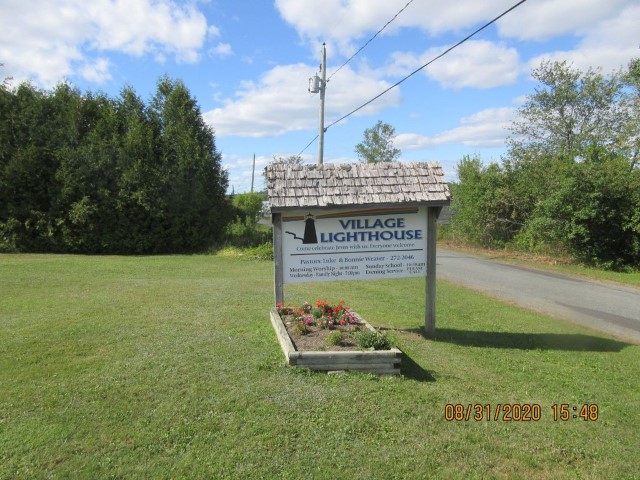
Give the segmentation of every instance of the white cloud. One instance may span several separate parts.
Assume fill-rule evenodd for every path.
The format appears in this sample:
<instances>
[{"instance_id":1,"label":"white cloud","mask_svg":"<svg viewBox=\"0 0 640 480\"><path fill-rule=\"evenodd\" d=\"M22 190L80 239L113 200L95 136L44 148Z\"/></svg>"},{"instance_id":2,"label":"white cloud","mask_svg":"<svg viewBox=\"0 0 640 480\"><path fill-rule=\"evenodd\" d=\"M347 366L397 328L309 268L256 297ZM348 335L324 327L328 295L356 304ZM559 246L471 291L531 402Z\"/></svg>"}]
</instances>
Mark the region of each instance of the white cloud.
<instances>
[{"instance_id":1,"label":"white cloud","mask_svg":"<svg viewBox=\"0 0 640 480\"><path fill-rule=\"evenodd\" d=\"M117 0L113 2L104 0L95 2L82 2L83 7L87 10L88 18L95 28L94 44L97 49L122 51L134 55L140 55L158 50L172 53L179 59L186 61L195 61L209 31L206 19L203 14L192 7L181 7L167 0Z\"/></svg>"},{"instance_id":2,"label":"white cloud","mask_svg":"<svg viewBox=\"0 0 640 480\"><path fill-rule=\"evenodd\" d=\"M402 150L414 150L427 149L442 145L455 144L460 144L470 147L503 147L508 134L507 128L516 117L516 109L506 107L504 108L486 109L475 114L461 119L461 126L432 136L427 136L413 133L397 135L393 143Z\"/></svg>"},{"instance_id":3,"label":"white cloud","mask_svg":"<svg viewBox=\"0 0 640 480\"><path fill-rule=\"evenodd\" d=\"M221 57L226 57L232 55L233 52L230 44L226 43L219 43L214 47L209 50L210 55Z\"/></svg>"},{"instance_id":4,"label":"white cloud","mask_svg":"<svg viewBox=\"0 0 640 480\"><path fill-rule=\"evenodd\" d=\"M516 82L520 68L518 51L514 48L509 48L502 44L482 40L467 42L422 70L425 75L437 82L444 88L451 88L458 89L467 87L478 88L489 88L510 85ZM391 63L379 72L389 75L400 76L407 75L444 52L449 46L434 47L419 55L409 52L395 52L391 57Z\"/></svg>"},{"instance_id":5,"label":"white cloud","mask_svg":"<svg viewBox=\"0 0 640 480\"><path fill-rule=\"evenodd\" d=\"M580 42L575 49L563 51L559 50L534 57L528 62L531 69L538 67L542 60L562 61L567 60L583 71L591 67L600 67L607 73L625 66L631 59L638 57L638 19L640 19L640 5L632 5L620 11L615 15L595 23Z\"/></svg>"},{"instance_id":6,"label":"white cloud","mask_svg":"<svg viewBox=\"0 0 640 480\"><path fill-rule=\"evenodd\" d=\"M97 60L93 67L89 66L89 53L113 51L138 56L149 54L160 60L170 55L180 62L196 62L208 34L216 33L215 29L208 25L203 14L191 6L181 6L169 0L96 0L89 2L82 0L33 0L28 2L21 0L5 0L0 18L0 56L10 74L20 78L31 77L41 85L50 86L68 76L79 73L88 79L106 80L109 76L108 68L110 64L103 59Z\"/></svg>"},{"instance_id":7,"label":"white cloud","mask_svg":"<svg viewBox=\"0 0 640 480\"><path fill-rule=\"evenodd\" d=\"M91 82L98 84L102 84L112 78L109 72L110 64L109 60L102 58L98 58L92 63L85 64L80 70L82 77Z\"/></svg>"},{"instance_id":8,"label":"white cloud","mask_svg":"<svg viewBox=\"0 0 640 480\"><path fill-rule=\"evenodd\" d=\"M538 0L527 2L518 8L498 22L498 31L502 36L524 40L544 40L563 35L588 35L594 25L600 21L617 15L627 6L637 5L637 0ZM635 18L637 24L638 17Z\"/></svg>"},{"instance_id":9,"label":"white cloud","mask_svg":"<svg viewBox=\"0 0 640 480\"><path fill-rule=\"evenodd\" d=\"M258 82L244 82L237 91L234 98L225 100L224 106L205 113L205 120L214 127L218 137L233 135L251 137L260 137L283 134L294 131L308 130L317 127L319 102L319 96L307 93L308 79L315 71L316 67L302 64L276 66L264 74ZM325 105L325 125L363 104L390 86L387 82L373 78L368 75L361 75L346 67L328 84ZM400 102L400 94L398 89L394 89L356 114L359 115L372 115Z\"/></svg>"},{"instance_id":10,"label":"white cloud","mask_svg":"<svg viewBox=\"0 0 640 480\"><path fill-rule=\"evenodd\" d=\"M618 68L638 54L637 22L640 17L640 7L637 0L538 0L526 2L495 23L498 34L504 40L510 39L541 42L560 37L578 42L576 49L553 51L535 58L528 63L529 68L537 66L542 58L556 60L570 60L583 69L593 66L600 66L607 70ZM314 0L276 0L276 5L284 20L293 26L302 38L315 46L322 39L333 45L332 50L346 56L352 54L363 41L379 29L406 4L406 0L327 0L319 3ZM522 70L516 50L498 43L471 41L426 68L425 73L445 87L458 88L469 86L483 88L512 84ZM402 28L417 28L432 36L448 33L461 36L471 28L487 21L513 6L513 0L460 0L453 2L443 2L436 0L424 0L412 4L394 20L383 34L392 34ZM392 75L407 74L443 50L431 49L423 54L411 51L396 53L386 71Z\"/></svg>"},{"instance_id":11,"label":"white cloud","mask_svg":"<svg viewBox=\"0 0 640 480\"><path fill-rule=\"evenodd\" d=\"M425 69L426 74L446 88L462 88L466 87L487 88L510 85L516 82L519 70L519 56L517 50L503 45L487 41L468 41Z\"/></svg>"},{"instance_id":12,"label":"white cloud","mask_svg":"<svg viewBox=\"0 0 640 480\"><path fill-rule=\"evenodd\" d=\"M344 47L377 31L406 4L406 0L325 0L321 3L314 0L276 0L275 4L284 20L293 26L303 38L317 43L317 39L326 39ZM543 40L562 35L587 35L593 24L616 15L627 7L637 5L637 0L535 0L523 4L498 21L497 28L501 36L523 40ZM489 21L515 4L514 0L458 0L454 2L443 2L439 0L423 0L411 4L387 28L383 34L393 33L400 28L418 28L433 36L448 32L459 33L468 28Z\"/></svg>"},{"instance_id":13,"label":"white cloud","mask_svg":"<svg viewBox=\"0 0 640 480\"><path fill-rule=\"evenodd\" d=\"M276 0L276 6L283 18L297 30L300 36L316 44L320 38L335 43L345 55L353 53L353 41L377 31L407 4L406 0L325 0L321 2L314 0ZM385 29L384 34L391 34L403 27L419 28L433 35L452 31L456 32L462 29L494 17L512 5L512 0L458 0L454 2L443 2L439 0L423 0L411 4Z\"/></svg>"}]
</instances>

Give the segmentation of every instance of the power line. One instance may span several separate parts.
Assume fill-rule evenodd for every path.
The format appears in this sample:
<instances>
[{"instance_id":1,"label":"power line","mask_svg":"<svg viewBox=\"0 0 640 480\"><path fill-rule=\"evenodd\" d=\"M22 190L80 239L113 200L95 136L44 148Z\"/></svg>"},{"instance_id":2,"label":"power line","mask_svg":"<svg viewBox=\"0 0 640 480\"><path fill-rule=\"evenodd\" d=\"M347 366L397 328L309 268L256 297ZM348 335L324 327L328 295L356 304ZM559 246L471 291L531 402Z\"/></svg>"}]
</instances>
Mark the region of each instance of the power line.
<instances>
[{"instance_id":1,"label":"power line","mask_svg":"<svg viewBox=\"0 0 640 480\"><path fill-rule=\"evenodd\" d=\"M328 81L354 58L365 48L390 24L415 0L409 0L409 2L400 10L379 30L357 51L346 61L335 71L331 74L327 80Z\"/></svg>"},{"instance_id":2,"label":"power line","mask_svg":"<svg viewBox=\"0 0 640 480\"><path fill-rule=\"evenodd\" d=\"M341 117L324 128L325 131L341 121L347 118L373 102L414 75L433 63L446 55L491 25L496 22L527 1L528 0L522 0L517 3L458 42L437 56L421 66L382 92L360 106ZM316 135L300 153L300 156L320 135ZM396 16L404 10L413 0L411 0ZM333 77L342 66L332 74ZM350 58L343 66L351 60ZM351 57L353 58L358 52ZM391 23L392 19L387 24ZM363 46L359 51L362 50Z\"/></svg>"},{"instance_id":3,"label":"power line","mask_svg":"<svg viewBox=\"0 0 640 480\"><path fill-rule=\"evenodd\" d=\"M303 149L299 152L298 156L302 155L302 154L308 147L312 145L315 140L318 139L319 135L318 133ZM326 129L325 130L326 132Z\"/></svg>"},{"instance_id":4,"label":"power line","mask_svg":"<svg viewBox=\"0 0 640 480\"><path fill-rule=\"evenodd\" d=\"M328 125L325 129L326 130L360 110L373 102L417 73L444 56L470 39L474 36L494 23L527 1L528 0L522 0L507 10L472 33L451 47L447 49L442 53L420 67L399 81L376 96L360 106Z\"/></svg>"}]
</instances>

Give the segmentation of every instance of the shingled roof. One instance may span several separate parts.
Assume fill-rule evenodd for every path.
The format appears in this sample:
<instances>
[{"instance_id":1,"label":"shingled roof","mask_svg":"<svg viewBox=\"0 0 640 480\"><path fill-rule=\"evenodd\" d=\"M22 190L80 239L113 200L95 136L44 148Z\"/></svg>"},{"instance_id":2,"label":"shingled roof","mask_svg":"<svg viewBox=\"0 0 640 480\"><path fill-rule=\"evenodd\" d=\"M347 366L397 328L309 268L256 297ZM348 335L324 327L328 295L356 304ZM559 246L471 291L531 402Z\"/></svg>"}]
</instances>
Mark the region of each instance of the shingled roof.
<instances>
[{"instance_id":1,"label":"shingled roof","mask_svg":"<svg viewBox=\"0 0 640 480\"><path fill-rule=\"evenodd\" d=\"M297 165L278 163L271 164L266 168L268 193L272 209L315 208L351 205L414 204L440 206L448 205L450 201L450 194L441 166L437 163L384 162L376 163L306 165Z\"/></svg>"}]
</instances>

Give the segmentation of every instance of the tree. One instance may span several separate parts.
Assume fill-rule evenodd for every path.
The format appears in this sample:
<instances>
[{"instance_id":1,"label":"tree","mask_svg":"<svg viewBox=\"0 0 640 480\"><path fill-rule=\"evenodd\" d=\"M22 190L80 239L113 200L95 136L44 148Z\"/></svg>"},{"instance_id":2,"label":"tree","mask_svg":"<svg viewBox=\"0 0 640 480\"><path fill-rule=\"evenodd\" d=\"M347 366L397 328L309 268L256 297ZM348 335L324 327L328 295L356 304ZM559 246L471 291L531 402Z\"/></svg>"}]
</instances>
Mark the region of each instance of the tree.
<instances>
[{"instance_id":1,"label":"tree","mask_svg":"<svg viewBox=\"0 0 640 480\"><path fill-rule=\"evenodd\" d=\"M166 204L164 226L170 240L166 246L168 251L196 250L205 246L222 235L225 226L230 219L230 211L226 198L226 191L228 184L227 172L221 168L221 155L216 149L214 132L204 121L198 106L183 83L164 77L158 82L157 91L151 103L151 110L160 132L159 152L160 158L160 168L164 171L162 198Z\"/></svg>"},{"instance_id":2,"label":"tree","mask_svg":"<svg viewBox=\"0 0 640 480\"><path fill-rule=\"evenodd\" d=\"M401 151L393 146L393 141L395 137L395 129L390 125L379 120L374 127L369 128L364 130L364 138L362 142L356 145L355 150L360 161L367 163L388 162L394 161L399 158Z\"/></svg>"},{"instance_id":3,"label":"tree","mask_svg":"<svg viewBox=\"0 0 640 480\"><path fill-rule=\"evenodd\" d=\"M452 233L465 241L492 247L509 246L536 253L570 255L583 261L609 268L637 267L640 257L640 169L636 168L638 162L640 114L640 60L630 62L628 72L619 72L606 77L590 69L586 73L576 70L563 63L544 62L532 75L541 82L520 110L520 117L510 128L516 136L510 139L510 148L502 163L483 166L479 159L464 158L458 166L459 183L452 187L454 215L451 222Z\"/></svg>"},{"instance_id":4,"label":"tree","mask_svg":"<svg viewBox=\"0 0 640 480\"><path fill-rule=\"evenodd\" d=\"M628 265L638 265L640 261L640 180L640 170L628 171L626 158L610 153L601 148L595 148L586 153L584 161L574 163L569 166L569 173L547 197L541 200L523 234L536 237L544 242L555 242L563 246L566 251L580 260L607 268L620 269Z\"/></svg>"},{"instance_id":5,"label":"tree","mask_svg":"<svg viewBox=\"0 0 640 480\"><path fill-rule=\"evenodd\" d=\"M11 93L3 88L0 112L0 220L0 249L25 251L50 251L56 249L56 238L58 226L56 220L57 213L56 203L60 190L57 172L64 157L78 145L77 112L82 99L80 93L65 84L60 84L51 92L40 91L27 83L23 83Z\"/></svg>"},{"instance_id":6,"label":"tree","mask_svg":"<svg viewBox=\"0 0 640 480\"><path fill-rule=\"evenodd\" d=\"M626 116L626 120L621 131L616 139L616 144L621 153L630 159L632 169L637 166L640 166L640 67L640 58L636 58L629 63L627 72L623 74L622 79L626 87L624 96L622 101L623 107L622 111Z\"/></svg>"},{"instance_id":7,"label":"tree","mask_svg":"<svg viewBox=\"0 0 640 480\"><path fill-rule=\"evenodd\" d=\"M454 236L468 243L491 247L503 247L513 236L521 226L518 218L514 216L514 207L510 201L510 196L504 194L508 189L509 178L498 164L494 163L485 166L478 157L465 156L457 166L457 171L459 182L452 186L452 207L453 215L451 221L451 226Z\"/></svg>"},{"instance_id":8,"label":"tree","mask_svg":"<svg viewBox=\"0 0 640 480\"><path fill-rule=\"evenodd\" d=\"M255 225L259 219L259 215L262 209L262 197L259 193L253 192L238 194L234 196L232 203L236 210L243 220Z\"/></svg>"},{"instance_id":9,"label":"tree","mask_svg":"<svg viewBox=\"0 0 640 480\"><path fill-rule=\"evenodd\" d=\"M12 80L13 80L13 77L9 76L7 76L2 80L2 84L0 86L3 88L9 88ZM4 67L4 63L0 63L0 67Z\"/></svg>"},{"instance_id":10,"label":"tree","mask_svg":"<svg viewBox=\"0 0 640 480\"><path fill-rule=\"evenodd\" d=\"M147 107L130 88L125 88L116 100L102 94L82 93L66 84L60 84L51 92L41 91L26 83L11 91L0 84L0 251L47 251L89 253L151 253L193 251L205 248L223 235L232 212L226 197L227 174L221 167L221 156L216 150L213 130L204 123L197 104L181 82L162 78L151 106Z\"/></svg>"},{"instance_id":11,"label":"tree","mask_svg":"<svg viewBox=\"0 0 640 480\"><path fill-rule=\"evenodd\" d=\"M522 150L532 150L540 154L563 156L574 159L583 155L588 148L599 146L612 148L616 143L616 136L625 123L625 110L620 103L623 96L623 85L619 73L606 77L592 69L582 73L565 62L544 61L538 68L533 70L532 76L541 83L518 111L520 118L511 125L510 130L515 136L510 139L511 156L518 156Z\"/></svg>"}]
</instances>

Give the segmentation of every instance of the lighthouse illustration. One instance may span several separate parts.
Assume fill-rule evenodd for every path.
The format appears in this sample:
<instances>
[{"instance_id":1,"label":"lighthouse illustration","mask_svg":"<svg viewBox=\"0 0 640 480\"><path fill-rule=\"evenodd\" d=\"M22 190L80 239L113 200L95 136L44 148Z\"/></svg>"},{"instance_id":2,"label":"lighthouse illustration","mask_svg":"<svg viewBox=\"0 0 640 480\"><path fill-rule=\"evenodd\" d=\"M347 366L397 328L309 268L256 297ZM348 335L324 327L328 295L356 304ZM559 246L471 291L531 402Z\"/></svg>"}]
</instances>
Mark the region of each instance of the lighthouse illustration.
<instances>
[{"instance_id":1,"label":"lighthouse illustration","mask_svg":"<svg viewBox=\"0 0 640 480\"><path fill-rule=\"evenodd\" d=\"M316 244L318 243L316 230L315 225L315 217L310 213L305 216L305 225L304 234L302 238L292 232L288 231L284 232L291 235L295 238L293 239L301 240L303 244Z\"/></svg>"}]
</instances>

